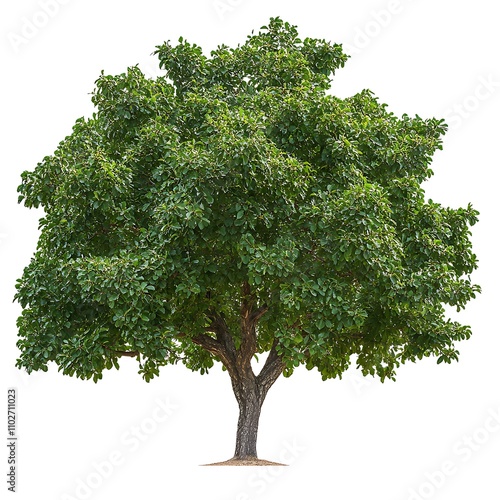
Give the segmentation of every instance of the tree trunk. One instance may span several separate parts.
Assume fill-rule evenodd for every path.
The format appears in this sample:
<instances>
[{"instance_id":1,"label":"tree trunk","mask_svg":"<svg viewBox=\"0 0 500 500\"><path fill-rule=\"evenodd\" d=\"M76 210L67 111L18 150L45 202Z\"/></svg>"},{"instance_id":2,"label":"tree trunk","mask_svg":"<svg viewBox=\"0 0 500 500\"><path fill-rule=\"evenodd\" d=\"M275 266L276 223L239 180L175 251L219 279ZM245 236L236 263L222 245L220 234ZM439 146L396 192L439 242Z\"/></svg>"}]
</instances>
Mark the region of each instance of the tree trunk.
<instances>
[{"instance_id":1,"label":"tree trunk","mask_svg":"<svg viewBox=\"0 0 500 500\"><path fill-rule=\"evenodd\" d=\"M234 392L239 406L239 412L234 459L238 460L253 459L257 459L257 437L260 414L263 401L261 397L256 378L253 373L240 382L233 383Z\"/></svg>"},{"instance_id":2,"label":"tree trunk","mask_svg":"<svg viewBox=\"0 0 500 500\"><path fill-rule=\"evenodd\" d=\"M218 358L226 368L230 376L233 390L239 406L239 413L234 460L257 459L257 448L256 450L258 428L261 408L268 391L281 374L285 365L277 351L278 339L274 340L263 368L257 376L253 372L251 362L257 350L257 335L256 326L259 320L268 310L266 303L260 307L255 306L256 298L252 295L249 283L245 282L242 286L241 319L241 343L237 349L223 315L211 311L206 314L211 323L206 329L206 333L200 334L192 338L193 342Z\"/></svg>"}]
</instances>

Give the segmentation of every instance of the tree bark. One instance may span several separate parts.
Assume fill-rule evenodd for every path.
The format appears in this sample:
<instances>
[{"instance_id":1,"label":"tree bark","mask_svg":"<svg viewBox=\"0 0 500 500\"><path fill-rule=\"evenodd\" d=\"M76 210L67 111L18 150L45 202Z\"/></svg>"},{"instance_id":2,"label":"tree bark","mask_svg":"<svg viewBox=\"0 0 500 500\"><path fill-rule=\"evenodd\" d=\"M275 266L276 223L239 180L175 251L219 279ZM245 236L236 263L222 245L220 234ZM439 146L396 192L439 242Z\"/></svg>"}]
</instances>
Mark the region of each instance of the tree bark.
<instances>
[{"instance_id":1,"label":"tree bark","mask_svg":"<svg viewBox=\"0 0 500 500\"><path fill-rule=\"evenodd\" d=\"M239 406L239 414L236 437L236 445L233 460L257 459L257 437L261 408L268 391L281 374L284 368L284 363L276 351L277 341L274 342L261 372L256 376L252 369L251 362L257 350L257 324L259 320L268 310L267 305L255 308L255 298L251 292L250 285L246 282L242 284L241 321L241 342L239 348L236 348L233 338L222 316L212 311L207 315L211 321L211 325L206 329L207 333L215 334L215 338L204 333L192 338L192 341L220 359L229 373L234 393Z\"/></svg>"},{"instance_id":2,"label":"tree bark","mask_svg":"<svg viewBox=\"0 0 500 500\"><path fill-rule=\"evenodd\" d=\"M277 341L275 341L269 353L265 364L258 376L255 376L249 362L244 368L244 371L240 371L238 377L231 377L233 390L239 406L239 415L237 428L235 453L233 459L238 460L243 460L251 458L258 458L257 453L257 438L259 422L262 405L270 388L279 377L283 371L284 365L276 350Z\"/></svg>"},{"instance_id":3,"label":"tree bark","mask_svg":"<svg viewBox=\"0 0 500 500\"><path fill-rule=\"evenodd\" d=\"M252 373L245 379L237 383L233 383L233 388L239 407L239 415L237 427L235 452L234 459L239 460L257 458L257 435L262 404L262 400L256 378Z\"/></svg>"}]
</instances>

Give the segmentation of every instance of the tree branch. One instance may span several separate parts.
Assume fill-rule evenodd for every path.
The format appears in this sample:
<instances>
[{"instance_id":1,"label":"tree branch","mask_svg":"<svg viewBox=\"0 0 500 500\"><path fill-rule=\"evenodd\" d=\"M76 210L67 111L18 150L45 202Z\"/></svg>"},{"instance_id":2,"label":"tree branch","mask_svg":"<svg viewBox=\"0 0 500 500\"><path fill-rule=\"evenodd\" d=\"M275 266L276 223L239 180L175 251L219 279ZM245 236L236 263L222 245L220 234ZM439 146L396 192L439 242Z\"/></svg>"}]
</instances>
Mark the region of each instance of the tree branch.
<instances>
[{"instance_id":1,"label":"tree branch","mask_svg":"<svg viewBox=\"0 0 500 500\"><path fill-rule=\"evenodd\" d=\"M278 339L275 339L272 346L263 368L257 377L257 382L261 389L261 397L263 401L269 389L279 377L283 371L285 365L281 357L277 352Z\"/></svg>"},{"instance_id":2,"label":"tree branch","mask_svg":"<svg viewBox=\"0 0 500 500\"><path fill-rule=\"evenodd\" d=\"M226 368L231 376L236 376L236 372L235 359L231 352L226 349L225 345L218 340L205 334L201 334L191 338L192 342L200 346L204 349L218 358Z\"/></svg>"},{"instance_id":3,"label":"tree branch","mask_svg":"<svg viewBox=\"0 0 500 500\"><path fill-rule=\"evenodd\" d=\"M242 298L240 312L240 325L242 337L242 341L238 353L238 361L241 368L247 369L250 365L251 360L256 352L257 348L257 337L255 325L255 322L252 318L253 314L252 314L254 298L251 293L251 289L249 283L245 281L242 286Z\"/></svg>"},{"instance_id":4,"label":"tree branch","mask_svg":"<svg viewBox=\"0 0 500 500\"><path fill-rule=\"evenodd\" d=\"M192 337L191 340L196 344L202 347L206 350L212 354L219 356L222 350L222 347L218 341L208 335L204 334L200 334L195 337Z\"/></svg>"},{"instance_id":5,"label":"tree branch","mask_svg":"<svg viewBox=\"0 0 500 500\"><path fill-rule=\"evenodd\" d=\"M229 331L229 329L224 318L221 314L215 313L209 313L207 315L211 321L211 325L207 327L207 331L210 331L216 334L217 341L224 347L228 355L235 361L236 359L236 349L233 338Z\"/></svg>"},{"instance_id":6,"label":"tree branch","mask_svg":"<svg viewBox=\"0 0 500 500\"><path fill-rule=\"evenodd\" d=\"M266 303L264 305L256 310L251 314L250 319L254 324L258 322L260 319L267 311L268 313L269 308Z\"/></svg>"},{"instance_id":7,"label":"tree branch","mask_svg":"<svg viewBox=\"0 0 500 500\"><path fill-rule=\"evenodd\" d=\"M140 354L139 351L112 351L116 354L121 357L136 357Z\"/></svg>"},{"instance_id":8,"label":"tree branch","mask_svg":"<svg viewBox=\"0 0 500 500\"><path fill-rule=\"evenodd\" d=\"M98 344L108 351L120 357L136 357L141 353L138 351L129 351L115 350L108 347L101 343L97 342Z\"/></svg>"}]
</instances>

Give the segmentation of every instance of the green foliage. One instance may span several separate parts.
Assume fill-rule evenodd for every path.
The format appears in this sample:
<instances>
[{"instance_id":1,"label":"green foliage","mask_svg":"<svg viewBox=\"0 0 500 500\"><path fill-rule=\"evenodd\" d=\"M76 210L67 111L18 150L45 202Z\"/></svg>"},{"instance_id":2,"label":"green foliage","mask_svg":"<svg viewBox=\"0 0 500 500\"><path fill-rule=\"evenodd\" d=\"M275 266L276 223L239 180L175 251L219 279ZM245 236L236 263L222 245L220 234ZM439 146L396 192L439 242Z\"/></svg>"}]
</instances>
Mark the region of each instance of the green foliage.
<instances>
[{"instance_id":1,"label":"green foliage","mask_svg":"<svg viewBox=\"0 0 500 500\"><path fill-rule=\"evenodd\" d=\"M425 199L421 184L432 175L429 165L447 127L442 120L395 116L367 90L344 100L328 94L331 75L348 60L341 47L321 40L299 38L296 28L276 18L236 49L220 46L206 57L200 48L181 39L176 46L166 43L155 51L166 74L153 80L146 78L136 66L117 76L100 75L92 98L97 112L89 119L79 119L51 157L44 158L34 171L23 172L19 199L28 207L44 207L38 250L18 282L16 298L24 309L18 321L20 357L17 364L27 370L47 370L47 362L54 361L65 374L98 380L125 353L137 357L143 377L149 381L167 363L183 362L188 368L205 373L214 363L214 356L191 340L207 329L213 311L225 319L237 346L241 341L240 323L241 285L247 281L258 304L269 306L257 327L257 353L269 351L275 339L288 377L299 364L318 369L324 379L343 375L354 356L363 373L391 379L400 363L432 355L447 363L458 358L455 342L470 337L470 328L445 319L445 303L460 309L480 290L469 279L478 262L471 248L469 227L478 220L473 207L450 209Z\"/></svg>"}]
</instances>

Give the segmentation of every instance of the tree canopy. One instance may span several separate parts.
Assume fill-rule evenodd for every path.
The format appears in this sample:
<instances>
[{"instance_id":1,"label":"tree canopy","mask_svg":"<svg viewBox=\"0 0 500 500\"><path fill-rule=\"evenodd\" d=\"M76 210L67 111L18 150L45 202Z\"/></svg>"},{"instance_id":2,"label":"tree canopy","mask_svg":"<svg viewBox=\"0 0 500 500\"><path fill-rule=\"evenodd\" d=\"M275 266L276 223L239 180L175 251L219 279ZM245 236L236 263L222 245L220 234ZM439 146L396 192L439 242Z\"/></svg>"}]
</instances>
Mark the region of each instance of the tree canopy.
<instances>
[{"instance_id":1,"label":"tree canopy","mask_svg":"<svg viewBox=\"0 0 500 500\"><path fill-rule=\"evenodd\" d=\"M231 372L230 352L244 354L245 360L269 351L269 365L275 360L273 380L282 372L288 377L300 364L319 371L323 379L338 377L355 361L364 374L393 379L399 364L432 355L447 363L458 358L455 342L469 338L471 329L447 318L445 305L461 308L480 290L469 278L478 263L471 246L470 229L479 214L471 207L452 209L426 199L422 183L432 175L430 164L446 130L444 120L395 115L367 89L345 100L330 94L331 78L348 61L340 46L321 39L299 38L296 27L276 17L236 48L221 45L206 56L200 47L181 38L176 45L166 42L155 50L165 75L148 79L136 65L116 77L101 73L92 97L97 112L90 118L78 118L70 135L31 171L23 172L19 199L28 207L44 207L38 248L17 284L16 298L24 310L18 320L19 368L47 371L48 362L56 362L62 373L96 381L123 356L135 357L147 382L166 364L181 362L190 369L206 373L218 359Z\"/></svg>"}]
</instances>

